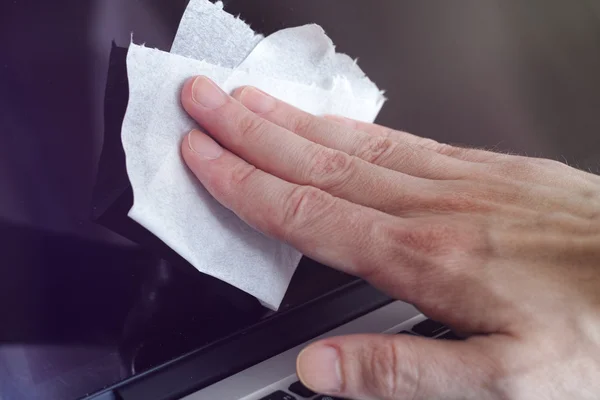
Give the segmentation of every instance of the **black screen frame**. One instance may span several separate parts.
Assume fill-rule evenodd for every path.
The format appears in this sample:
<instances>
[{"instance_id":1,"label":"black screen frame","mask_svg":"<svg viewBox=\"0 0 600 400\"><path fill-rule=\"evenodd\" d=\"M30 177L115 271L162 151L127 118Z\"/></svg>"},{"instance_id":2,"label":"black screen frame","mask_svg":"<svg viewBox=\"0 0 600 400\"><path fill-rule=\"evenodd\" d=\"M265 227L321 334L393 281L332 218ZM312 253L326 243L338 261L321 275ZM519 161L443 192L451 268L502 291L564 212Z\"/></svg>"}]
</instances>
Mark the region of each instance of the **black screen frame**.
<instances>
[{"instance_id":1,"label":"black screen frame","mask_svg":"<svg viewBox=\"0 0 600 400\"><path fill-rule=\"evenodd\" d=\"M178 399L198 391L274 356L394 301L364 281L358 280L304 304L274 315L232 335L182 356L136 376L132 377L84 398L86 400L167 400Z\"/></svg>"}]
</instances>

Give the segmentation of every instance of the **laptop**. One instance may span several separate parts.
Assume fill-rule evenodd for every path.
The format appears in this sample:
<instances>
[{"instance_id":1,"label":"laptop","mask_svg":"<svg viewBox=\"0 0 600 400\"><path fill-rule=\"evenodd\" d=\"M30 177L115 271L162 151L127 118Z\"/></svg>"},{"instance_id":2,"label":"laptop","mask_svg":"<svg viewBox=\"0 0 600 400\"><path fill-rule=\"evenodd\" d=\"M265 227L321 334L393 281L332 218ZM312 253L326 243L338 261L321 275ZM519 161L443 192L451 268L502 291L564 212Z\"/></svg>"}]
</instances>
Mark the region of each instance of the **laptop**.
<instances>
[{"instance_id":1,"label":"laptop","mask_svg":"<svg viewBox=\"0 0 600 400\"><path fill-rule=\"evenodd\" d=\"M445 327L424 317L412 306L391 299L365 283L303 258L278 313L269 312L250 296L181 265L155 243L138 244L113 231L143 236L115 216L127 211L127 190L104 188L104 183L126 183L122 176L106 176L106 180L93 182L99 147L110 148L111 139L102 134L103 121L118 126L118 118L102 119L106 71L111 39L123 46L130 42L132 30L150 46L168 49L186 5L186 0L166 1L111 0L87 2L68 0L56 3L2 2L3 55L0 75L0 129L0 294L0 398L14 400L125 399L320 399L297 382L294 360L302 347L319 337L360 332L421 335L441 339L456 339ZM363 56L361 64L396 97L392 111L382 116L382 124L406 129L445 142L460 142L565 159L597 172L599 122L593 105L599 104L596 71L600 61L594 43L580 32L594 32L594 18L585 5L564 2L531 14L528 6L515 3L498 14L485 12L487 5L475 0L463 6L438 4L433 8L423 2L387 2L378 6L359 0L331 2L300 0L228 0L228 11L243 15L257 31L266 33L312 21L325 26L342 50ZM89 218L89 192L107 196L95 204L93 224ZM529 35L532 19L543 11L544 17L537 36ZM560 23L566 14L581 22L574 29ZM474 37L491 45L484 48L464 39ZM481 102L480 87L486 87L486 102ZM515 31L525 40L512 41ZM552 42L552 51L539 51ZM480 54L493 56L488 64ZM548 73L538 74L543 63ZM498 39L506 45L497 51ZM579 101L572 101L575 87ZM437 18L432 31L431 16ZM123 96L111 100L123 103Z\"/></svg>"},{"instance_id":2,"label":"laptop","mask_svg":"<svg viewBox=\"0 0 600 400\"><path fill-rule=\"evenodd\" d=\"M20 117L18 140L35 137L37 146L22 142L2 158L18 165L26 159L36 179L23 179L23 169L15 168L7 181L8 204L2 201L1 214L11 218L0 220L0 253L4 259L0 271L0 291L4 296L0 310L0 398L36 400L109 399L258 398L317 398L299 383L294 370L296 356L303 346L319 337L346 333L411 331L421 321L418 312L407 304L396 302L361 281L305 258L301 261L278 313L270 312L254 298L226 283L202 274L127 216L132 197L125 170L119 134L128 94L125 64L126 49L113 44L108 61L108 74L103 92L103 133L101 142L86 129L75 125L67 130L59 128L77 121L72 115L85 115L87 104L69 96L68 104L48 102L43 110L59 121L41 130L42 119L28 118L28 108L10 102L7 113ZM102 144L96 177L86 168L72 168L87 159L82 151ZM48 74L67 77L77 89L86 87L78 75L60 65ZM91 206L86 198L68 195L75 188L94 192ZM67 12L93 12L84 6ZM72 60L79 60L82 54L73 50ZM70 140L54 140L67 133ZM7 77L18 76L9 68ZM71 214L84 215L73 221Z\"/></svg>"},{"instance_id":3,"label":"laptop","mask_svg":"<svg viewBox=\"0 0 600 400\"><path fill-rule=\"evenodd\" d=\"M417 335L444 340L460 340L446 326L425 317L409 304L392 300L363 281L356 280L297 307L267 317L256 324L141 374L85 398L89 400L161 400L174 399L197 400L211 399L246 400L280 400L313 399L326 400L332 398L314 392L302 385L295 373L296 358L303 347L315 340L331 336L362 333L406 334Z\"/></svg>"},{"instance_id":4,"label":"laptop","mask_svg":"<svg viewBox=\"0 0 600 400\"><path fill-rule=\"evenodd\" d=\"M168 317L141 319L129 330L127 342L121 348L133 376L85 398L102 400L107 399L261 399L286 400L319 398L319 394L313 393L301 384L295 374L295 359L302 348L315 339L335 335L358 333L397 333L420 334L430 337L450 337L447 327L425 319L413 306L389 298L364 282L304 258L301 262L279 312L273 313L260 306L255 299L225 283L199 273L171 249L125 215L132 203L132 195L124 171L124 161L119 138L120 126L127 103L126 49L112 46L105 101L105 137L94 200L94 221L143 245L161 258L162 262L150 284L158 288L161 274L174 277L173 285L188 285L180 291L191 293L187 299L181 299L181 293L173 293L171 313L179 313L181 308L196 307L198 294L202 293L209 306L203 305L204 313L195 316L196 324L184 320L172 322ZM173 347L181 338L176 334L187 337L198 333L198 328L208 324L214 325L206 329L215 331L202 343L191 340L189 346L165 353L160 360L161 347ZM146 329L159 324L166 333L146 334ZM140 314L152 314L156 307L148 303ZM169 323L180 323L182 328L173 330Z\"/></svg>"}]
</instances>

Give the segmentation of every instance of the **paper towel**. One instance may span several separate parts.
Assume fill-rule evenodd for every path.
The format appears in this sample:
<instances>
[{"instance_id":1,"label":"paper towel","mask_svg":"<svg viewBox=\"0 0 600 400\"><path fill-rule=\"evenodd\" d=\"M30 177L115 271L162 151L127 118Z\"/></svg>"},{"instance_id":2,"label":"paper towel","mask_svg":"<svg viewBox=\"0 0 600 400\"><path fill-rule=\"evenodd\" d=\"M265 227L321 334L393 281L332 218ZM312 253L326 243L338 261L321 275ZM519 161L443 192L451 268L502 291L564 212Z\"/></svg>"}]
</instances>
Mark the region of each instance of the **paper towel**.
<instances>
[{"instance_id":1,"label":"paper towel","mask_svg":"<svg viewBox=\"0 0 600 400\"><path fill-rule=\"evenodd\" d=\"M223 11L220 4L215 5L205 0L192 0L185 14L172 50L182 55L167 53L131 44L127 58L130 98L122 129L122 140L126 155L127 169L134 195L134 204L128 215L154 234L200 271L222 280L256 297L265 305L274 310L278 308L301 256L297 251L285 244L266 237L247 225L234 214L217 203L191 174L181 159L179 146L182 136L198 125L181 108L179 98L182 85L189 76L207 75L229 93L241 85L253 85L312 114L338 114L370 122L374 120L384 102L381 92L362 72L351 59L332 53L333 45L320 28L309 26L284 30L257 42L257 37L247 25ZM286 48L285 41L294 46L301 44L304 55L290 60L290 69L285 69L286 59L275 60L271 55ZM224 38L232 38L227 46L221 46ZM210 33L203 37L202 29L208 29ZM258 49L263 57L253 54ZM194 41L195 35L204 39Z\"/></svg>"}]
</instances>

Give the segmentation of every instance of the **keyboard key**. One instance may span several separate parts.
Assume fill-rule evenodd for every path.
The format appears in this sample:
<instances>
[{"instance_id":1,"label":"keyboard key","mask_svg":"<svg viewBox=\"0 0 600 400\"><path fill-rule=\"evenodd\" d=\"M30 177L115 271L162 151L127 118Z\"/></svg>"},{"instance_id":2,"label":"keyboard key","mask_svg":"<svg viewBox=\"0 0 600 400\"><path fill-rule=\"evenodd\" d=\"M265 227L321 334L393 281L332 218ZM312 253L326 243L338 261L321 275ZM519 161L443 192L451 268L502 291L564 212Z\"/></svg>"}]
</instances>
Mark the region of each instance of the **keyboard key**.
<instances>
[{"instance_id":1,"label":"keyboard key","mask_svg":"<svg viewBox=\"0 0 600 400\"><path fill-rule=\"evenodd\" d=\"M415 333L405 330L397 333L398 334L403 334L417 336Z\"/></svg>"},{"instance_id":2,"label":"keyboard key","mask_svg":"<svg viewBox=\"0 0 600 400\"><path fill-rule=\"evenodd\" d=\"M455 334L454 332L450 331L449 331L438 337L437 338L437 339L452 340L462 340L464 339L460 337Z\"/></svg>"},{"instance_id":3,"label":"keyboard key","mask_svg":"<svg viewBox=\"0 0 600 400\"><path fill-rule=\"evenodd\" d=\"M433 337L449 329L444 325L436 321L429 319L427 319L413 326L412 331L418 334L428 337Z\"/></svg>"},{"instance_id":4,"label":"keyboard key","mask_svg":"<svg viewBox=\"0 0 600 400\"><path fill-rule=\"evenodd\" d=\"M312 391L308 388L301 383L303 382L298 381L289 386L288 390L293 393L304 398L309 398L316 395L316 393Z\"/></svg>"},{"instance_id":5,"label":"keyboard key","mask_svg":"<svg viewBox=\"0 0 600 400\"><path fill-rule=\"evenodd\" d=\"M295 397L283 391L277 391L273 393L270 393L272 394L266 396L259 400L296 400Z\"/></svg>"}]
</instances>

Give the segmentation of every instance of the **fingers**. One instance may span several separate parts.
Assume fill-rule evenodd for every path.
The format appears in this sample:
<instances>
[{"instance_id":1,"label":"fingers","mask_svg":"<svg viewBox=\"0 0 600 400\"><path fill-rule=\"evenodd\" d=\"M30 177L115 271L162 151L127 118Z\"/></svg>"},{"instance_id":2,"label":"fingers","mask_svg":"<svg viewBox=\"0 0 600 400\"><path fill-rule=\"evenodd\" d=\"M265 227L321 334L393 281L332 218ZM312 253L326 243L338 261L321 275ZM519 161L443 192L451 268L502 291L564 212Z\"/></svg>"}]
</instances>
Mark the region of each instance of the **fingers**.
<instances>
[{"instance_id":1,"label":"fingers","mask_svg":"<svg viewBox=\"0 0 600 400\"><path fill-rule=\"evenodd\" d=\"M192 131L182 142L181 151L186 164L212 196L250 225L269 236L288 243L312 259L339 270L365 279L393 296L415 304L425 311L442 302L449 303L446 298L437 294L437 288L461 277L456 267L447 270L442 263L430 262L441 254L457 253L468 254L481 245L474 240L483 236L458 224L449 225L443 221L400 218L335 197L314 187L294 184L262 171L219 145L209 136L199 131ZM454 260L447 265L464 264ZM389 275L390 267L395 267L394 274Z\"/></svg>"},{"instance_id":2,"label":"fingers","mask_svg":"<svg viewBox=\"0 0 600 400\"><path fill-rule=\"evenodd\" d=\"M199 77L186 83L182 93L182 103L187 112L222 145L256 167L290 182L302 185L309 185L326 191L331 194L365 206L385 210L391 206L396 208L404 204L409 205L415 203L414 194L425 192L427 181L376 166L340 151L316 144L260 117L226 94L211 81L204 77ZM260 105L256 105L255 109L269 106L269 101L276 101L269 97L262 99Z\"/></svg>"},{"instance_id":3,"label":"fingers","mask_svg":"<svg viewBox=\"0 0 600 400\"><path fill-rule=\"evenodd\" d=\"M577 170L557 161L499 153L491 151L453 146L437 142L431 139L421 137L375 124L371 124L337 116L326 116L329 120L341 126L361 131L375 138L386 138L395 142L412 145L447 158L452 158L472 163L481 163L485 164L471 171L479 174L471 174L470 178L474 180L483 180L488 181L502 179L518 180L526 182L543 184L552 187L559 187L571 189L578 187L587 187L591 184L598 184L598 176Z\"/></svg>"},{"instance_id":4,"label":"fingers","mask_svg":"<svg viewBox=\"0 0 600 400\"><path fill-rule=\"evenodd\" d=\"M566 205L576 213L585 217L596 212L593 204L582 204L581 198L571 196L570 192L556 193L553 200L542 203L534 193L542 193L544 188L531 186L524 192L509 171L514 171L526 181L539 183L544 180L536 164L511 162L501 175L482 172L489 167L496 167L505 163L480 164L463 162L455 168L442 168L444 162L432 169L449 177L457 178L466 174L464 179L441 182L412 176L377 166L347 154L362 132L350 130L331 135L320 125L324 120L301 112L260 92L246 88L239 93L240 98L259 96L252 108L259 111L275 105L272 117L284 124L288 115L297 115L290 120L307 118L296 127L306 135L332 146L337 146L347 151L339 150L320 145L264 119L248 109L222 91L208 79L201 77L186 83L182 96L182 101L187 111L221 143L254 166L290 182L318 188L346 200L392 214L406 216L424 212L491 212L503 204L528 207L536 205L545 210L554 210L557 202ZM398 151L386 152L387 156L377 160L395 162L395 166L421 164L431 167L429 157L416 152L412 158ZM587 190L586 186L572 177L563 181L569 185L577 185ZM464 165L479 165L478 171ZM555 183L560 180L549 174L549 178ZM444 156L448 161L454 159Z\"/></svg>"},{"instance_id":5,"label":"fingers","mask_svg":"<svg viewBox=\"0 0 600 400\"><path fill-rule=\"evenodd\" d=\"M482 399L495 398L491 392L495 368L488 357L484 357L484 349L470 342L460 342L429 339L404 335L356 335L328 339L309 345L299 356L297 362L298 375L305 385L318 393L324 393L336 398L369 399L402 399L423 400Z\"/></svg>"},{"instance_id":6,"label":"fingers","mask_svg":"<svg viewBox=\"0 0 600 400\"><path fill-rule=\"evenodd\" d=\"M324 264L364 279L397 298L413 303L425 312L432 311L438 303L451 304L450 299L439 294L453 292L437 290L453 281L465 281L463 269L470 265L454 257L448 258L448 262L434 261L448 254L481 254L482 240L487 237L477 225L434 219L407 219L397 217L335 197L314 187L294 184L262 171L222 147L207 135L199 131L192 131L182 142L181 151L186 164L213 197L247 223L267 235L290 244L304 254ZM394 274L388 274L393 266Z\"/></svg>"},{"instance_id":7,"label":"fingers","mask_svg":"<svg viewBox=\"0 0 600 400\"><path fill-rule=\"evenodd\" d=\"M182 142L181 150L185 161L195 175L216 200L231 210L250 225L270 236L289 243L304 254L318 261L351 274L360 275L369 272L367 266L381 266L377 236L372 233L391 218L398 227L402 228L402 220L382 213L335 197L313 187L293 184L258 169L220 146L207 135L194 130Z\"/></svg>"},{"instance_id":8,"label":"fingers","mask_svg":"<svg viewBox=\"0 0 600 400\"><path fill-rule=\"evenodd\" d=\"M376 137L385 137L398 142L409 144L428 149L438 154L465 161L474 162L491 162L500 160L509 156L505 154L497 153L483 150L457 147L441 143L429 138L424 138L405 132L396 130L376 124L372 124L341 117L337 116L328 116L327 118L340 124Z\"/></svg>"},{"instance_id":9,"label":"fingers","mask_svg":"<svg viewBox=\"0 0 600 400\"><path fill-rule=\"evenodd\" d=\"M381 135L372 135L336 122L307 113L274 98L252 87L242 87L234 92L233 97L239 100L243 105L263 118L272 122L313 142L329 148L336 149L374 164L390 169L414 176L432 179L459 179L471 173L473 168L469 164L453 158L444 156L419 145L414 141L399 140Z\"/></svg>"}]
</instances>

